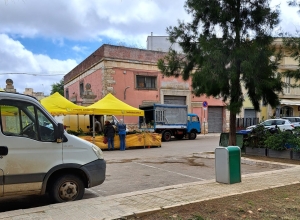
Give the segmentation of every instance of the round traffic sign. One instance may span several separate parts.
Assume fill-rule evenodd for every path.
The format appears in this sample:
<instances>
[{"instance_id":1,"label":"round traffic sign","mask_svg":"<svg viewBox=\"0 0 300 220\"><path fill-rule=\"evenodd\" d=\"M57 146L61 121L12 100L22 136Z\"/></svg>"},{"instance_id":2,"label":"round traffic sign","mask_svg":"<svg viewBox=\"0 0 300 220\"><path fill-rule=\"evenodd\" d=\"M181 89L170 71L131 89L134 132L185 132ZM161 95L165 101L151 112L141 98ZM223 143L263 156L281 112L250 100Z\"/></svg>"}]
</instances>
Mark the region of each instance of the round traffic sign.
<instances>
[{"instance_id":1,"label":"round traffic sign","mask_svg":"<svg viewBox=\"0 0 300 220\"><path fill-rule=\"evenodd\" d=\"M203 107L207 107L208 105L207 101L204 101L203 103Z\"/></svg>"}]
</instances>

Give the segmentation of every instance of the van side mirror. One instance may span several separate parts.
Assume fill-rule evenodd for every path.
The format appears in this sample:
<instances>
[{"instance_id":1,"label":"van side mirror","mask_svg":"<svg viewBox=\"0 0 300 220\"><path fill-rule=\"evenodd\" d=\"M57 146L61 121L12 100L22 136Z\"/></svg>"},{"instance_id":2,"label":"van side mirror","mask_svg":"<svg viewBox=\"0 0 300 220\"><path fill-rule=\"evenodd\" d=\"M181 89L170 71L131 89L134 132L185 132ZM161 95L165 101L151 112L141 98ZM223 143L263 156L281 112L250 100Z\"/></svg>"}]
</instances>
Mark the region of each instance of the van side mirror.
<instances>
[{"instance_id":1,"label":"van side mirror","mask_svg":"<svg viewBox=\"0 0 300 220\"><path fill-rule=\"evenodd\" d=\"M62 123L58 123L57 129L56 132L56 141L57 143L61 143L63 141L64 127Z\"/></svg>"}]
</instances>

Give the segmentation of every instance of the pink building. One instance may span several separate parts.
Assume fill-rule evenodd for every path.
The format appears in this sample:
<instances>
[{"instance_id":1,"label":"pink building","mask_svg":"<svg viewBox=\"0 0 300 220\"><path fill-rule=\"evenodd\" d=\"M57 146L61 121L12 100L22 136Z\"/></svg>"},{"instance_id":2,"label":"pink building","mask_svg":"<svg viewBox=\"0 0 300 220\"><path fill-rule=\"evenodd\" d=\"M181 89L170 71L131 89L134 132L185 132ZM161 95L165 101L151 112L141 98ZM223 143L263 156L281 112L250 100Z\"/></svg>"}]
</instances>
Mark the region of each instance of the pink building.
<instances>
[{"instance_id":1,"label":"pink building","mask_svg":"<svg viewBox=\"0 0 300 220\"><path fill-rule=\"evenodd\" d=\"M202 124L202 133L204 130L204 121L206 132L221 132L226 131L227 126L225 105L222 100L204 96L196 97L192 92L191 85L191 81L184 81L179 77L164 77L157 67L157 60L164 57L167 54L163 52L108 45L103 45L77 66L64 77L65 89L65 97L70 100L79 104L86 104L83 96L89 86L95 96L94 103L110 92L119 99L136 108L154 103L162 103L183 104L187 105L190 112L198 114ZM125 117L126 124L138 124L139 119L136 117ZM203 106L204 100L208 103L207 107Z\"/></svg>"}]
</instances>

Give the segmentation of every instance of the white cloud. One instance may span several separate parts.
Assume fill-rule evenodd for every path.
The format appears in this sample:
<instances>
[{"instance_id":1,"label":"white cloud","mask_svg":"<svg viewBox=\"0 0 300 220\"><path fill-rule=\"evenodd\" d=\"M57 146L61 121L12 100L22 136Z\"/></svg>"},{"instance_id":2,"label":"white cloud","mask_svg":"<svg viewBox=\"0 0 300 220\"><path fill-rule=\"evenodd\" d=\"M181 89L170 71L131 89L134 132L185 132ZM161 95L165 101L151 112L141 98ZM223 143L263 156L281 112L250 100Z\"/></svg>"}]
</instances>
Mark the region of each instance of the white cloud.
<instances>
[{"instance_id":1,"label":"white cloud","mask_svg":"<svg viewBox=\"0 0 300 220\"><path fill-rule=\"evenodd\" d=\"M54 0L50 1L30 0L13 0L0 3L0 33L29 37L41 36L49 38L56 38L61 43L61 39L90 40L94 40L99 39L99 36L104 35L104 37L122 40L129 36L134 36L134 41L146 41L140 38L150 34L152 32L156 35L166 35L166 27L177 25L177 19L188 21L190 18L183 8L185 0L168 1L164 0L91 0L74 0L70 1ZM299 16L294 14L296 10L292 9L286 5L285 1L273 0L272 5L281 3L283 28L291 29L299 25ZM133 41L132 37L128 39ZM292 23L291 27L288 26Z\"/></svg>"},{"instance_id":2,"label":"white cloud","mask_svg":"<svg viewBox=\"0 0 300 220\"><path fill-rule=\"evenodd\" d=\"M83 46L76 45L72 47L72 51L73 50L76 52L83 52L87 50L88 48L84 46Z\"/></svg>"},{"instance_id":3,"label":"white cloud","mask_svg":"<svg viewBox=\"0 0 300 220\"><path fill-rule=\"evenodd\" d=\"M140 36L153 31L156 35L166 35L166 27L170 25L177 25L177 19L187 19L188 17L184 11L183 6L184 0L177 0L171 3L169 1L151 0L94 0L84 1L86 0L68 1L54 0L50 1L28 0L22 0L18 1L9 1L5 4L0 4L0 11L5 12L0 14L0 33L13 34L26 37L44 36L50 38L65 38L79 40L86 40L97 39L102 33L108 33L107 37L113 37L115 33L106 30L118 30L119 39L125 38L129 35L135 35Z\"/></svg>"},{"instance_id":4,"label":"white cloud","mask_svg":"<svg viewBox=\"0 0 300 220\"><path fill-rule=\"evenodd\" d=\"M63 60L51 59L49 56L41 54L34 54L26 49L20 42L16 41L4 34L0 34L0 42L2 42L2 46L0 48L0 87L5 87L5 82L7 78L13 79L15 88L18 90L16 91L23 93L26 87L33 88L37 92L44 92L47 94L49 94L51 90L51 84L59 82L63 77L63 76L77 65L76 61L71 59Z\"/></svg>"},{"instance_id":5,"label":"white cloud","mask_svg":"<svg viewBox=\"0 0 300 220\"><path fill-rule=\"evenodd\" d=\"M57 0L45 1L37 0L0 0L0 40L1 44L0 51L0 73L17 72L24 72L36 74L36 76L28 75L6 75L0 74L0 87L4 87L6 78L11 77L15 81L15 85L20 92L23 92L25 87L32 87L36 90L46 91L50 91L52 83L58 82L64 75L53 75L67 73L77 64L74 57L79 56L76 58L80 61L83 55L92 49L81 45L82 42L99 42L99 46L103 43L118 43L122 45L146 47L146 40L152 31L154 36L167 35L166 28L170 26L174 26L178 24L178 20L189 21L191 17L184 11L184 7L185 0L177 0L173 1L161 0ZM34 39L37 37L46 39L63 48L67 45L70 40L75 41L74 45L70 46L75 53L68 55L68 51L60 50L61 54L65 53L67 57L61 60L53 59L47 54L36 54L30 51L17 41L12 39L17 37L15 36ZM298 8L294 8L287 7L285 1L277 0L272 0L272 4L281 3L281 26L283 30L292 32L296 29L299 29L300 17L296 12ZM41 76L41 74L53 74L51 77Z\"/></svg>"}]
</instances>

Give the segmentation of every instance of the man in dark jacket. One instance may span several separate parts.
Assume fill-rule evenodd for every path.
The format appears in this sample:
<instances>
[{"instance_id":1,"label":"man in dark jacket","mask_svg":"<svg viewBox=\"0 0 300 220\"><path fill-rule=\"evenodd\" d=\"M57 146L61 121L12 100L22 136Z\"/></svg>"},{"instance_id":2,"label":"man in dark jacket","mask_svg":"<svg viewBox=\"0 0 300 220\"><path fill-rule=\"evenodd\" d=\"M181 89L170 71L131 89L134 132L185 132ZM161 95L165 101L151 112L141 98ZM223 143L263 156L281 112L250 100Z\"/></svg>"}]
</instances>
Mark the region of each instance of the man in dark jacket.
<instances>
[{"instance_id":1,"label":"man in dark jacket","mask_svg":"<svg viewBox=\"0 0 300 220\"><path fill-rule=\"evenodd\" d=\"M114 142L115 130L111 123L109 121L105 121L104 134L104 135L107 139L108 143L108 150L114 150Z\"/></svg>"}]
</instances>

